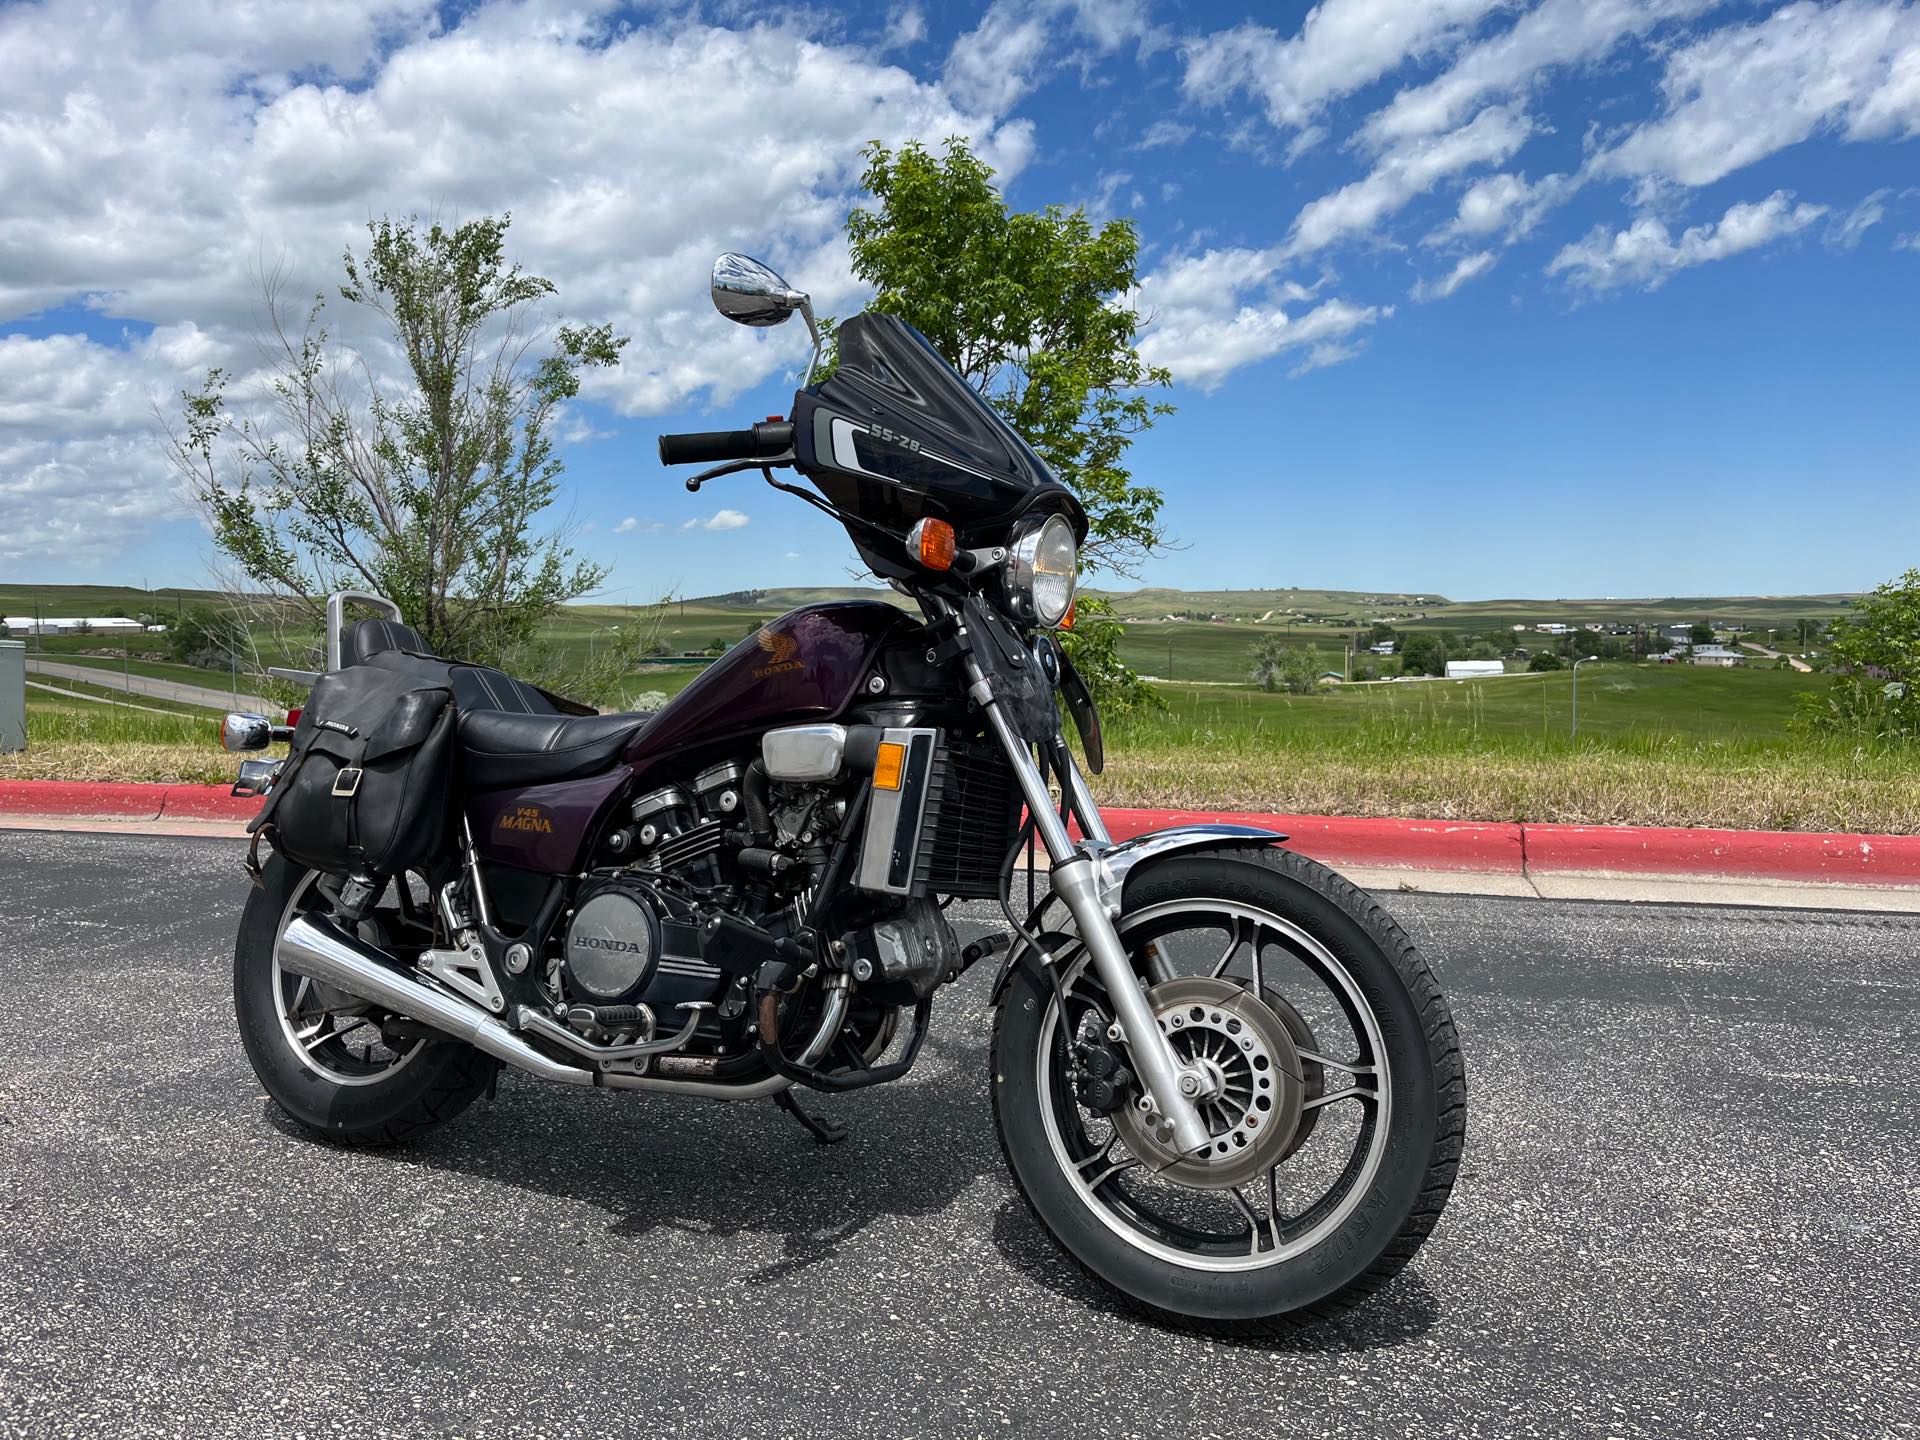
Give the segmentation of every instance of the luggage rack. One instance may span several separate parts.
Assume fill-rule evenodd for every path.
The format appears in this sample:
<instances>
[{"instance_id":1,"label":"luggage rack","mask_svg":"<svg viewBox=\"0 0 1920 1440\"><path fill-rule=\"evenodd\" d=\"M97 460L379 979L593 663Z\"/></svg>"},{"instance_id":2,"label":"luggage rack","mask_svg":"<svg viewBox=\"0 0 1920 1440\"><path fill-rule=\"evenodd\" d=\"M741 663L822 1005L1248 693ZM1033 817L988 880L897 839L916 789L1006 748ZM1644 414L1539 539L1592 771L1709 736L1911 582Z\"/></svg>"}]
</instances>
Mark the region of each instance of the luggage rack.
<instances>
[{"instance_id":1,"label":"luggage rack","mask_svg":"<svg viewBox=\"0 0 1920 1440\"><path fill-rule=\"evenodd\" d=\"M341 669L346 604L353 602L375 607L395 622L402 622L403 616L399 606L386 598L366 592L340 591L329 594L326 605L326 664L329 671ZM281 667L268 667L271 676L310 687L319 680L319 672Z\"/></svg>"}]
</instances>

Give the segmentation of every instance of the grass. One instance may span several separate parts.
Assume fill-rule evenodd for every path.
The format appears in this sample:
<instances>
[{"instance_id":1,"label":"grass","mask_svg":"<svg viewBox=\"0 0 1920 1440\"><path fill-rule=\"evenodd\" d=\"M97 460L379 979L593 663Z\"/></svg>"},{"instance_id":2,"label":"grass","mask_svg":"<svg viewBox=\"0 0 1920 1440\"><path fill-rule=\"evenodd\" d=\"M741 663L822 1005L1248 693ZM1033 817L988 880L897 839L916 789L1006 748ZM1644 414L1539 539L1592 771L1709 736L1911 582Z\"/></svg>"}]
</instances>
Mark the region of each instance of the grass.
<instances>
[{"instance_id":1,"label":"grass","mask_svg":"<svg viewBox=\"0 0 1920 1440\"><path fill-rule=\"evenodd\" d=\"M79 706L79 702L32 687L36 685L50 685L73 695L86 697L89 701L124 707L129 705L172 715L197 717L203 720L224 713L223 709L199 706L152 696L138 691L129 692L116 685L105 685L58 676L41 676L28 673L28 701L55 702Z\"/></svg>"},{"instance_id":2,"label":"grass","mask_svg":"<svg viewBox=\"0 0 1920 1440\"><path fill-rule=\"evenodd\" d=\"M1168 709L1112 726L1101 797L1115 804L1178 808L1216 807L1326 814L1907 833L1920 831L1920 752L1829 743L1794 734L1784 725L1798 694L1823 680L1791 672L1621 666L1582 667L1580 736L1568 735L1572 683L1567 673L1472 681L1348 687L1314 698L1205 687L1163 687Z\"/></svg>"}]
</instances>

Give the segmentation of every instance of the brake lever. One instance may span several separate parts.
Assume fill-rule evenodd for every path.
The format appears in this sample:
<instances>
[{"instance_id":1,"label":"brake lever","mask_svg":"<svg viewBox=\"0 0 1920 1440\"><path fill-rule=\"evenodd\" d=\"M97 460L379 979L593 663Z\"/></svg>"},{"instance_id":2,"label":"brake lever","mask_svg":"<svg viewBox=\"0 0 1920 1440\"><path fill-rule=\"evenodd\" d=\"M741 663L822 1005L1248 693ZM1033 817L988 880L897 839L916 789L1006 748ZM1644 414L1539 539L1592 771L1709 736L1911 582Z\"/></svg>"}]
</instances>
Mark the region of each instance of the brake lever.
<instances>
[{"instance_id":1,"label":"brake lever","mask_svg":"<svg viewBox=\"0 0 1920 1440\"><path fill-rule=\"evenodd\" d=\"M698 492L704 483L731 474L747 470L764 469L776 466L789 466L795 463L796 457L792 449L781 454L769 457L734 460L711 468L687 479L684 483L689 492Z\"/></svg>"}]
</instances>

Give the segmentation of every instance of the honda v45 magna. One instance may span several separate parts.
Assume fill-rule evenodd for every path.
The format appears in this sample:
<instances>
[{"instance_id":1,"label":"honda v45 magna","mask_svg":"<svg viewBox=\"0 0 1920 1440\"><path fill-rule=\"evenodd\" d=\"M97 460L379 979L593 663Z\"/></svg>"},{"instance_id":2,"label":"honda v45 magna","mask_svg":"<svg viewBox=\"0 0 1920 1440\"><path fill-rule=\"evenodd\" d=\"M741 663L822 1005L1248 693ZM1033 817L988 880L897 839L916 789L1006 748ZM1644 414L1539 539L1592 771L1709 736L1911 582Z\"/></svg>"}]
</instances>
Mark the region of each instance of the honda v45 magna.
<instances>
[{"instance_id":1,"label":"honda v45 magna","mask_svg":"<svg viewBox=\"0 0 1920 1440\"><path fill-rule=\"evenodd\" d=\"M1089 1273L1137 1309L1178 1324L1233 1333L1274 1331L1351 1306L1407 1263L1441 1214L1463 1146L1465 1084L1450 1011L1411 940L1376 903L1266 830L1209 824L1112 841L1062 730L1064 709L1092 775L1104 765L1100 720L1055 631L1071 623L1085 514L1075 497L911 325L868 313L840 327L835 371L815 384L821 342L808 299L759 262L731 254L715 263L712 298L728 319L763 327L800 313L814 333L814 358L788 417L729 432L662 435L662 462L712 465L687 485L748 470L842 522L865 564L918 605L839 601L792 610L725 654L658 714L598 714L491 669L433 655L388 601L354 593L330 598L325 672L280 672L313 687L294 725L228 716L229 749L291 743L286 758L245 761L237 791L262 795L235 958L235 1006L247 1054L273 1101L316 1132L355 1144L401 1143L453 1117L488 1087L501 1063L561 1084L779 1103L824 1142L845 1133L794 1103L794 1086L836 1093L901 1079L920 1053L937 993L984 959L994 963L990 1093L1011 1177L1044 1229ZM954 899L997 901L1009 930L961 946L945 912ZM1039 867L1040 903L1017 913L1008 897L1022 851Z\"/></svg>"}]
</instances>

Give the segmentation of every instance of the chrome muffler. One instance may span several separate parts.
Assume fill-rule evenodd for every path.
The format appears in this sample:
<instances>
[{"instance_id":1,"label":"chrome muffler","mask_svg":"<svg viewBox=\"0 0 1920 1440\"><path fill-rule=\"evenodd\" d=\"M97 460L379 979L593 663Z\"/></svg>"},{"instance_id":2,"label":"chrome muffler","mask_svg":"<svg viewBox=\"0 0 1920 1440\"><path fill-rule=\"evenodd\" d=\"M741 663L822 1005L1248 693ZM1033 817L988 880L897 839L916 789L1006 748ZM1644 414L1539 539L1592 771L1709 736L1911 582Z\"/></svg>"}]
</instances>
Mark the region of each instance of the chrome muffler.
<instances>
[{"instance_id":1,"label":"chrome muffler","mask_svg":"<svg viewBox=\"0 0 1920 1440\"><path fill-rule=\"evenodd\" d=\"M531 1045L485 1011L459 997L440 992L408 976L399 961L343 931L325 916L297 916L282 934L277 955L282 970L310 978L404 1015L540 1078L567 1084L591 1086L596 1083L595 1071L553 1059Z\"/></svg>"},{"instance_id":2,"label":"chrome muffler","mask_svg":"<svg viewBox=\"0 0 1920 1440\"><path fill-rule=\"evenodd\" d=\"M792 1080L776 1074L744 1085L597 1070L557 1060L533 1046L497 1018L460 997L437 990L406 973L404 963L344 931L325 915L309 914L296 917L282 933L277 951L283 971L308 977L422 1023L536 1077L565 1084L676 1093L725 1100L761 1098L790 1087ZM836 994L829 1003L827 1019L808 1048L806 1063L813 1063L836 1035L846 1012L845 996Z\"/></svg>"}]
</instances>

